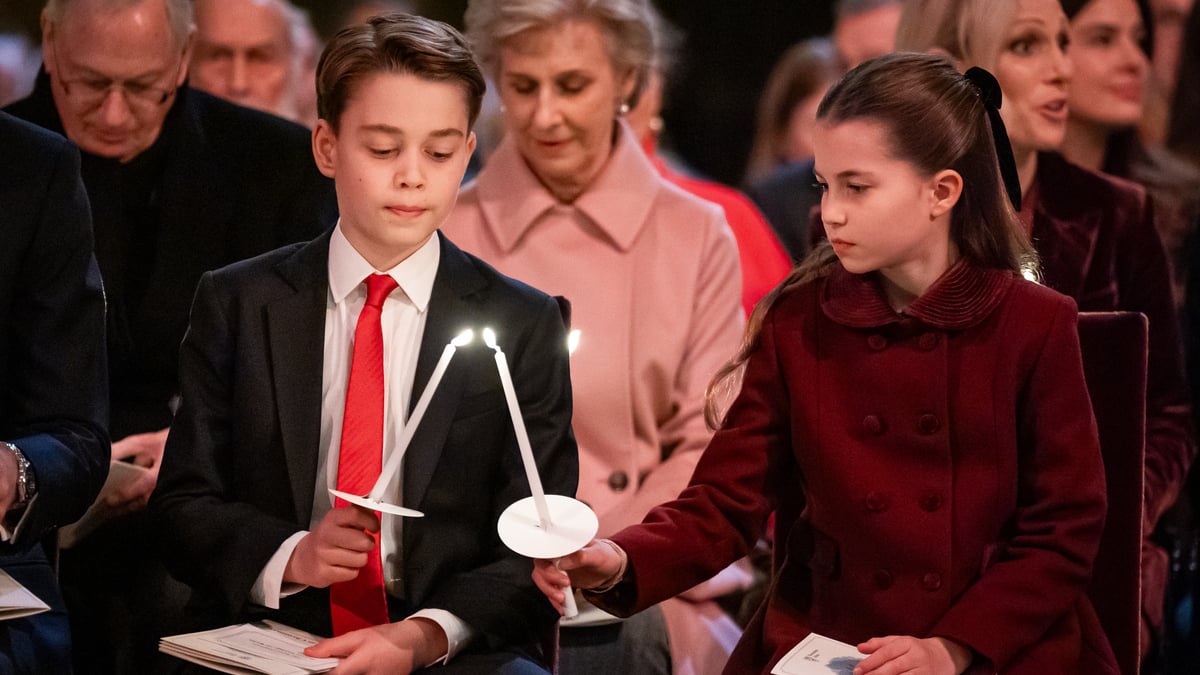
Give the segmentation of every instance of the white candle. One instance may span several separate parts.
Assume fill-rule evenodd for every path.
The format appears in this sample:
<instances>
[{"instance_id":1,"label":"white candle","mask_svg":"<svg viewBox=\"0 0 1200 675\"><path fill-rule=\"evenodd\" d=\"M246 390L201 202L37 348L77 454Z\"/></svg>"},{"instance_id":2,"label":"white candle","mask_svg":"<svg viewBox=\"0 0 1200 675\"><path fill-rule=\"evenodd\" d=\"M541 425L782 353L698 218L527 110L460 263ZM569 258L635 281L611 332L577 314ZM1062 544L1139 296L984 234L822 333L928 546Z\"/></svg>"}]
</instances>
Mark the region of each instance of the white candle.
<instances>
[{"instance_id":1,"label":"white candle","mask_svg":"<svg viewBox=\"0 0 1200 675\"><path fill-rule=\"evenodd\" d=\"M468 344L474 337L473 331L469 329L459 334L447 345L438 361L401 434L396 447L389 457L368 497L372 500L378 502L382 501L385 490L391 478L398 473L403 457L436 390L457 348Z\"/></svg>"},{"instance_id":2,"label":"white candle","mask_svg":"<svg viewBox=\"0 0 1200 675\"><path fill-rule=\"evenodd\" d=\"M485 344L494 350L499 375L513 423L518 445L538 516L540 526L545 530L553 526L547 506L545 496L521 413L505 355L496 343L494 332L489 328L484 328L483 337Z\"/></svg>"}]
</instances>

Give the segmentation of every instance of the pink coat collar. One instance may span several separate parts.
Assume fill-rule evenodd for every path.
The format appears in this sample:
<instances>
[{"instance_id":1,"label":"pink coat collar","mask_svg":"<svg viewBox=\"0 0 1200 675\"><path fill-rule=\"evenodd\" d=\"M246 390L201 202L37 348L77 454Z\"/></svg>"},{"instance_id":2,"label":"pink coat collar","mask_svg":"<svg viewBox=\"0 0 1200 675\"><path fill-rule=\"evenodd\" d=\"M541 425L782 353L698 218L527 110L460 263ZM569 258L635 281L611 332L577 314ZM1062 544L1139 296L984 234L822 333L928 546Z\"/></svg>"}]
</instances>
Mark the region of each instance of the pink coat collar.
<instances>
[{"instance_id":1,"label":"pink coat collar","mask_svg":"<svg viewBox=\"0 0 1200 675\"><path fill-rule=\"evenodd\" d=\"M648 218L663 182L626 125L621 123L610 159L590 187L571 205L560 204L537 179L521 156L511 138L506 138L492 155L474 182L487 228L505 253L511 252L526 233L544 213L555 208L574 208L589 218L619 250L626 251L632 246Z\"/></svg>"}]
</instances>

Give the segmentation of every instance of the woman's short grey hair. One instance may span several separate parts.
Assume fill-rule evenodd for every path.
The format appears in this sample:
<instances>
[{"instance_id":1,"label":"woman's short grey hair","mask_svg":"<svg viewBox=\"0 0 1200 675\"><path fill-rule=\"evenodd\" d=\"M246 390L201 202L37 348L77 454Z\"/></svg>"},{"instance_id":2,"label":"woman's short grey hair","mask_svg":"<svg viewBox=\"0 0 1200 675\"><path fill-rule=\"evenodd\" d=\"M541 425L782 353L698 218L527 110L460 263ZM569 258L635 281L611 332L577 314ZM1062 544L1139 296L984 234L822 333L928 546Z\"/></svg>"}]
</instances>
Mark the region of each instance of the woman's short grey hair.
<instances>
[{"instance_id":1,"label":"woman's short grey hair","mask_svg":"<svg viewBox=\"0 0 1200 675\"><path fill-rule=\"evenodd\" d=\"M172 37L176 45L181 48L185 45L194 26L193 0L163 0L165 5ZM63 18L72 7L80 3L76 0L48 0L44 10L47 17L52 24L61 25ZM93 4L99 7L113 11L121 10L141 4L144 0L101 0Z\"/></svg>"},{"instance_id":2,"label":"woman's short grey hair","mask_svg":"<svg viewBox=\"0 0 1200 675\"><path fill-rule=\"evenodd\" d=\"M505 41L528 30L551 27L568 20L592 21L599 26L606 37L610 63L617 74L633 71L635 79L634 90L625 102L632 108L636 105L658 53L658 29L655 16L647 0L470 0L464 16L467 36L477 57L488 74L495 80L499 72L499 52Z\"/></svg>"}]
</instances>

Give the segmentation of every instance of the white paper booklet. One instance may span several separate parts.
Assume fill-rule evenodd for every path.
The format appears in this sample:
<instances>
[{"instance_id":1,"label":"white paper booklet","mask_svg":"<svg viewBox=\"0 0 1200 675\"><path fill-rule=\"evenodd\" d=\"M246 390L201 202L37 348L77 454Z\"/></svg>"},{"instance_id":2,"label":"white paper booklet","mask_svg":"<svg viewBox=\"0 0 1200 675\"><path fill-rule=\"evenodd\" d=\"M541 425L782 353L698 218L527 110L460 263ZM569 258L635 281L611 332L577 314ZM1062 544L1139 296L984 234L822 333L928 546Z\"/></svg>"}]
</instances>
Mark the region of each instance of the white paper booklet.
<instances>
[{"instance_id":1,"label":"white paper booklet","mask_svg":"<svg viewBox=\"0 0 1200 675\"><path fill-rule=\"evenodd\" d=\"M0 569L0 621L20 618L48 611L49 607L39 598L14 579L4 570Z\"/></svg>"},{"instance_id":2,"label":"white paper booklet","mask_svg":"<svg viewBox=\"0 0 1200 675\"><path fill-rule=\"evenodd\" d=\"M855 666L866 658L855 646L812 633L790 650L770 672L774 675L852 675Z\"/></svg>"},{"instance_id":3,"label":"white paper booklet","mask_svg":"<svg viewBox=\"0 0 1200 675\"><path fill-rule=\"evenodd\" d=\"M269 620L250 624L243 624L207 631L165 637L160 640L159 651L216 670L237 675L304 675L327 672L337 666L337 658L320 659L304 656L303 649L320 641L320 637Z\"/></svg>"}]
</instances>

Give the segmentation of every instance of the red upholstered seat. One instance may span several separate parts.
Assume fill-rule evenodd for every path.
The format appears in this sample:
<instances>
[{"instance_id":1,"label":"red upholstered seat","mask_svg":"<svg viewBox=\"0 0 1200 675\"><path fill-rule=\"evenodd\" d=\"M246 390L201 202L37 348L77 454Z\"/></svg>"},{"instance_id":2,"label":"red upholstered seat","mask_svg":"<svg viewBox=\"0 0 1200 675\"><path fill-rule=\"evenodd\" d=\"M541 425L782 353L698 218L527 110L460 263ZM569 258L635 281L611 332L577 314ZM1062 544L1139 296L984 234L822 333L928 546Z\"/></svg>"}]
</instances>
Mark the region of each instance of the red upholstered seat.
<instances>
[{"instance_id":1,"label":"red upholstered seat","mask_svg":"<svg viewBox=\"0 0 1200 675\"><path fill-rule=\"evenodd\" d=\"M1105 529L1095 565L1089 594L1123 673L1134 675L1139 672L1140 607L1141 603L1139 569L1142 529L1148 322L1145 316L1136 312L1085 312L1079 314L1079 331L1085 375L1097 421L1107 481L1108 508Z\"/></svg>"}]
</instances>

